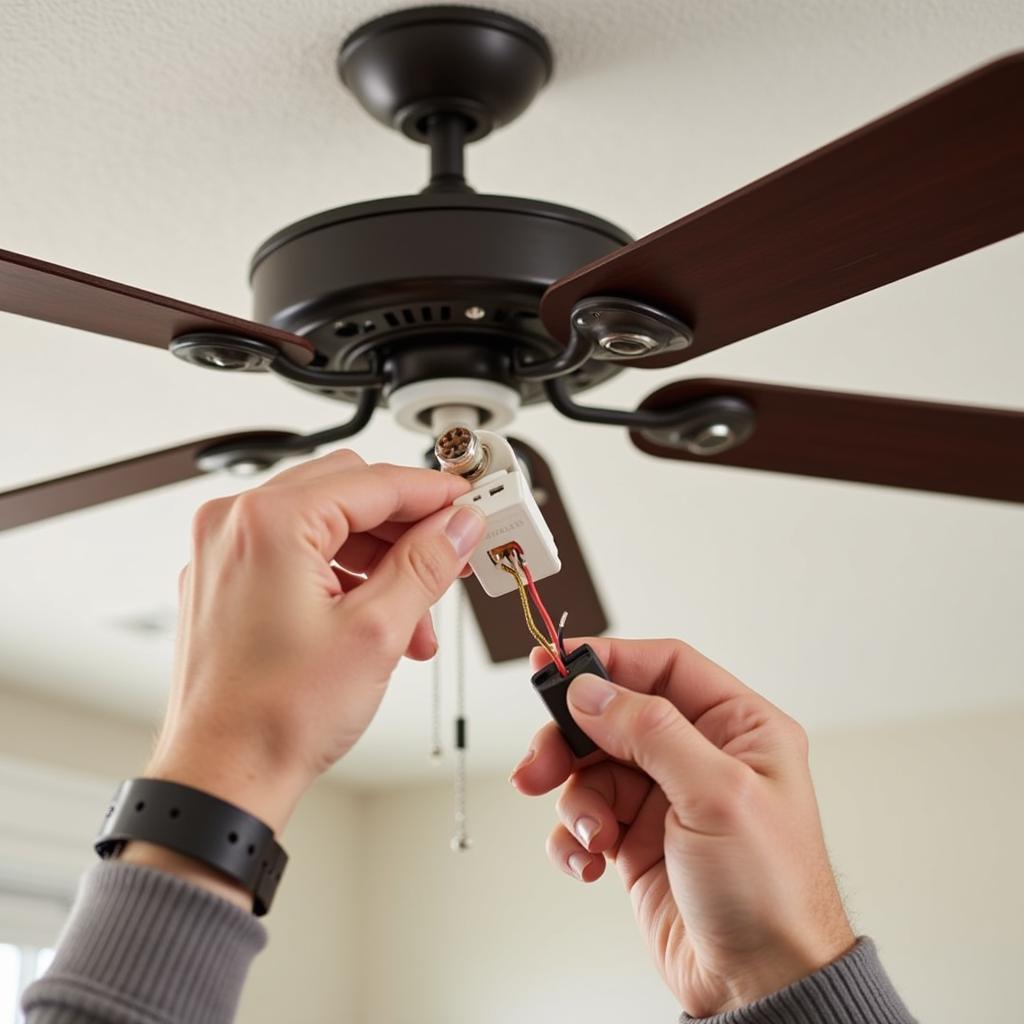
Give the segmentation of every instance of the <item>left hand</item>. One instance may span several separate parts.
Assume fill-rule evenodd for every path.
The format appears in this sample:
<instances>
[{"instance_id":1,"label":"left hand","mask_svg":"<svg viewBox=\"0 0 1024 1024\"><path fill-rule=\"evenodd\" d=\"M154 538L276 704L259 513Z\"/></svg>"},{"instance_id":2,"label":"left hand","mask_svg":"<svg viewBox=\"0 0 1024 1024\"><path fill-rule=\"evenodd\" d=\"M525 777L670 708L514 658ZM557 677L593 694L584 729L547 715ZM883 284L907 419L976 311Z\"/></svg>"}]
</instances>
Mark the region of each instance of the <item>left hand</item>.
<instances>
[{"instance_id":1,"label":"left hand","mask_svg":"<svg viewBox=\"0 0 1024 1024\"><path fill-rule=\"evenodd\" d=\"M180 577L180 623L175 674L165 723L147 775L195 786L249 811L279 833L308 785L350 749L371 722L399 658L429 659L437 649L428 611L459 575L484 531L484 518L473 509L452 509L451 502L470 487L462 478L429 470L367 464L352 451L339 451L282 472L255 490L205 503L194 518L192 560Z\"/></svg>"}]
</instances>

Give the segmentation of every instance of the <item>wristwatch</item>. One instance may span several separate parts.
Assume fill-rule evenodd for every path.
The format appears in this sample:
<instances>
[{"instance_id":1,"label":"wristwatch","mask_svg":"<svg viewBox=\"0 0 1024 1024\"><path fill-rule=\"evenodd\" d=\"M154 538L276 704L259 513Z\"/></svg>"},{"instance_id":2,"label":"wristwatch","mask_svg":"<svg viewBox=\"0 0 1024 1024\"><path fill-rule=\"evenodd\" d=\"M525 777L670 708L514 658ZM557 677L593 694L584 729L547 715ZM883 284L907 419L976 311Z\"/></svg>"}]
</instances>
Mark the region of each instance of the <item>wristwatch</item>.
<instances>
[{"instance_id":1,"label":"wristwatch","mask_svg":"<svg viewBox=\"0 0 1024 1024\"><path fill-rule=\"evenodd\" d=\"M94 845L100 858L112 858L130 841L139 840L162 846L199 861L231 878L253 895L253 914L263 916L268 912L288 859L286 852L275 840L272 830L257 818L229 803L195 788L168 781L148 778L123 781L112 799Z\"/></svg>"}]
</instances>

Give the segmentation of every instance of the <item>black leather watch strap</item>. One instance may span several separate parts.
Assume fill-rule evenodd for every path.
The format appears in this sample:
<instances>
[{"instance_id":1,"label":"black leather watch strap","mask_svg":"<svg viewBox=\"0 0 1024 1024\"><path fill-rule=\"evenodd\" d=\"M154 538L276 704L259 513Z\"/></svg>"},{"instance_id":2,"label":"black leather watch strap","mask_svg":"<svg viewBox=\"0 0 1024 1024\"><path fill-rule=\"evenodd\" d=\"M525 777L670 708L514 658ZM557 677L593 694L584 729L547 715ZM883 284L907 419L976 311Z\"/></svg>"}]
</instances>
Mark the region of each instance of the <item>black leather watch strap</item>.
<instances>
[{"instance_id":1,"label":"black leather watch strap","mask_svg":"<svg viewBox=\"0 0 1024 1024\"><path fill-rule=\"evenodd\" d=\"M257 818L227 802L191 787L163 780L140 778L122 783L112 801L95 842L95 849L102 859L112 857L128 842L136 840L154 843L195 859L223 873L253 894L253 912L260 917L268 912L288 858L287 854L275 840L271 829Z\"/></svg>"}]
</instances>

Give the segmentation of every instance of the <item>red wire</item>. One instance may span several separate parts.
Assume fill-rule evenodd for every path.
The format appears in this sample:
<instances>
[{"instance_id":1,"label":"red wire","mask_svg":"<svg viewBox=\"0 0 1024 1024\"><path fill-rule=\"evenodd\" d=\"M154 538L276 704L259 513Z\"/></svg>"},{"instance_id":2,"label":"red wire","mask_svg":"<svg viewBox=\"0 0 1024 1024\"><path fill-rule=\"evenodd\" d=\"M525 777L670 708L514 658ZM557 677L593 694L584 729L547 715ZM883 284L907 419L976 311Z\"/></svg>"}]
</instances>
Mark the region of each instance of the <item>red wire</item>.
<instances>
[{"instance_id":1,"label":"red wire","mask_svg":"<svg viewBox=\"0 0 1024 1024\"><path fill-rule=\"evenodd\" d=\"M530 570L521 552L519 559L526 579L527 587L535 605L543 620L552 644L554 655L554 662L558 670L563 677L567 677L569 673L558 651L557 640L557 631L549 614L541 598Z\"/></svg>"}]
</instances>

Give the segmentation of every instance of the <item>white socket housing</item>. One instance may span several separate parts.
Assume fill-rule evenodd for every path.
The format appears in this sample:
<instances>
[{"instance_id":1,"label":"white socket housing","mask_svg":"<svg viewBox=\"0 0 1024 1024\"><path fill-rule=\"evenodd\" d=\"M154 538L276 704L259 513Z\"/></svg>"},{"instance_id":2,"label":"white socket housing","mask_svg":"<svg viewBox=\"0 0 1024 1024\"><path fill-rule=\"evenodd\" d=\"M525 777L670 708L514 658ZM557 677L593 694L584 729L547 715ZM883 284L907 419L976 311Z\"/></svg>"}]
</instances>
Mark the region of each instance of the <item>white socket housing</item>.
<instances>
[{"instance_id":1,"label":"white socket housing","mask_svg":"<svg viewBox=\"0 0 1024 1024\"><path fill-rule=\"evenodd\" d=\"M454 501L456 506L469 505L484 513L487 519L487 527L483 540L471 556L469 564L484 590L491 597L501 596L516 590L515 579L498 565L490 553L516 542L521 548L535 580L541 580L560 571L561 566L555 541L533 496L531 488L508 442L503 438L488 431L476 431L481 443L487 446L490 461L484 476L475 482L472 490Z\"/></svg>"}]
</instances>

